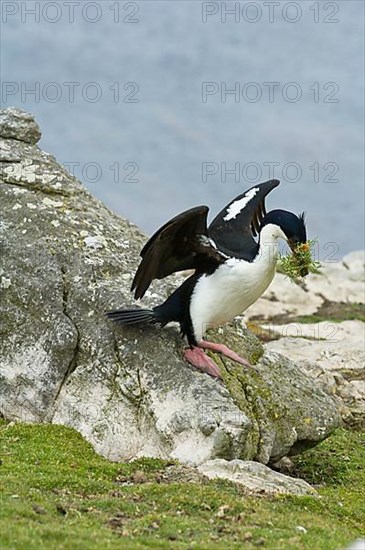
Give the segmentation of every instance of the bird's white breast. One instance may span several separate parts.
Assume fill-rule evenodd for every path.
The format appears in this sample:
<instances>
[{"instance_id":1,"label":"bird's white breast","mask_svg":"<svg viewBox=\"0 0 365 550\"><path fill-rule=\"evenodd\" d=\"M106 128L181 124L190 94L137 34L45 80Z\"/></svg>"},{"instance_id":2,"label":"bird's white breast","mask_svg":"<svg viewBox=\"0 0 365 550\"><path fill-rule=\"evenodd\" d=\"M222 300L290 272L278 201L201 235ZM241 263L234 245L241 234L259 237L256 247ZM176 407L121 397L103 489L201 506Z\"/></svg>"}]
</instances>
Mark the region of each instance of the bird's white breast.
<instances>
[{"instance_id":1,"label":"bird's white breast","mask_svg":"<svg viewBox=\"0 0 365 550\"><path fill-rule=\"evenodd\" d=\"M259 254L257 259L252 262L232 258L223 264L211 275L203 275L198 281L191 298L190 313L196 338L200 340L208 327L218 325L230 321L236 316L243 312L259 298L269 285L274 277L276 264L276 255Z\"/></svg>"}]
</instances>

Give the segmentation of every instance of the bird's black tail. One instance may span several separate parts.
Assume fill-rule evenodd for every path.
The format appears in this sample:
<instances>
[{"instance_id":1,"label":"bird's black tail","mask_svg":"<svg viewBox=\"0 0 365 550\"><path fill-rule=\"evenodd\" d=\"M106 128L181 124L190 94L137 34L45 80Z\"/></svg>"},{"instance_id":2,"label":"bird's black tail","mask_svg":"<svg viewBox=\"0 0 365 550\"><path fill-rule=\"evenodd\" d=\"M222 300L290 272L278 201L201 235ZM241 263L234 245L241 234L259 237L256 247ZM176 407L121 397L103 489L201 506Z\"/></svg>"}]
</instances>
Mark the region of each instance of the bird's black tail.
<instances>
[{"instance_id":1,"label":"bird's black tail","mask_svg":"<svg viewBox=\"0 0 365 550\"><path fill-rule=\"evenodd\" d=\"M117 310L106 312L106 316L114 322L118 324L126 325L143 324L156 323L160 322L154 310L150 309L135 308L133 309L127 309Z\"/></svg>"}]
</instances>

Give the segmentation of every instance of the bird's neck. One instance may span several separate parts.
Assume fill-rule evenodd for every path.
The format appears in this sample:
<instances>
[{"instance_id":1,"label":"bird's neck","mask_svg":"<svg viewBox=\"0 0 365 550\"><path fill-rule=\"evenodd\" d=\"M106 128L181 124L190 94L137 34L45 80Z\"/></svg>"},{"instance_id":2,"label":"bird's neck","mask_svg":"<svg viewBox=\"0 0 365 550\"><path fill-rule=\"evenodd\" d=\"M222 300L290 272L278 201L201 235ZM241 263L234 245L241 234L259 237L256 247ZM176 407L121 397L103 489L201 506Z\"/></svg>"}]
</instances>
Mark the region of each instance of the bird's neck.
<instances>
[{"instance_id":1,"label":"bird's neck","mask_svg":"<svg viewBox=\"0 0 365 550\"><path fill-rule=\"evenodd\" d=\"M262 229L260 233L259 246L258 258L265 262L276 264L278 257L278 240L281 238L286 240L286 237L280 227L274 224L266 224Z\"/></svg>"}]
</instances>

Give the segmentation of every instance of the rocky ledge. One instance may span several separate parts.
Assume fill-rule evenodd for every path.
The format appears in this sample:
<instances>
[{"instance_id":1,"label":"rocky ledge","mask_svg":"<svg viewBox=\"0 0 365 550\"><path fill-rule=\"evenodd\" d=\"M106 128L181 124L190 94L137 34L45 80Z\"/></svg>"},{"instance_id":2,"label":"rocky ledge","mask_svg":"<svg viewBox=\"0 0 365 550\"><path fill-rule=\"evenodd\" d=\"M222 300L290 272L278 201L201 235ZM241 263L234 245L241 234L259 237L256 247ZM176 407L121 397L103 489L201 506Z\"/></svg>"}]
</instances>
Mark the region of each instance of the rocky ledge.
<instances>
[{"instance_id":1,"label":"rocky ledge","mask_svg":"<svg viewBox=\"0 0 365 550\"><path fill-rule=\"evenodd\" d=\"M265 294L247 312L246 322L264 343L265 350L278 352L302 364L310 375L321 380L328 392L341 398L341 414L347 426L361 429L365 429L365 283L365 251L357 251L346 255L343 259L335 258L330 262L325 262L320 273L309 276L300 284L294 284L281 274L277 272L274 282Z\"/></svg>"},{"instance_id":2,"label":"rocky ledge","mask_svg":"<svg viewBox=\"0 0 365 550\"><path fill-rule=\"evenodd\" d=\"M0 187L3 215L0 228L2 245L1 304L3 345L1 351L1 412L7 419L31 422L49 422L69 425L80 431L102 455L114 460L129 460L142 456L173 458L208 471L217 460L236 461L225 468L231 473L247 471L241 460L260 462L265 465L315 445L340 425L343 402L325 378L315 370L327 368L318 364L315 356L307 361L288 350L261 343L239 320L212 335L217 341L225 341L254 364L252 370L218 357L223 373L223 383L190 368L182 359L183 342L175 328L142 330L112 326L103 315L106 310L134 304L129 289L145 236L130 222L115 215L96 199L50 155L36 146L41 133L32 116L16 108L0 112L1 154L1 178ZM164 299L180 278L172 277L167 281L155 282L143 301L145 305L152 306ZM275 302L276 313L285 312L286 305ZM258 479L263 477L262 465L258 464ZM253 467L250 461L249 470L252 488ZM274 304L265 297L260 302Z\"/></svg>"}]
</instances>

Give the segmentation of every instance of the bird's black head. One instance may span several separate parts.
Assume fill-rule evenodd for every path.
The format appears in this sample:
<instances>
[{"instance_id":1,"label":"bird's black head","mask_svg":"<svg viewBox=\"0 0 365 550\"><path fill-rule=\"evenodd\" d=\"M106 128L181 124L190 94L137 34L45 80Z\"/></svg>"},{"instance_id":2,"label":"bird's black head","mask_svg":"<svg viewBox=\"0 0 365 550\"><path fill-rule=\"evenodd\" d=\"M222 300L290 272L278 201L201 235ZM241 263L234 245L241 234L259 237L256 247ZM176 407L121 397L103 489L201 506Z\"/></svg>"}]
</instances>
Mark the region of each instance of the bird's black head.
<instances>
[{"instance_id":1,"label":"bird's black head","mask_svg":"<svg viewBox=\"0 0 365 550\"><path fill-rule=\"evenodd\" d=\"M305 243L307 239L305 220L305 214L303 213L298 216L288 211L278 209L269 212L262 221L262 227L268 224L273 224L279 226L285 235L292 250L295 251L296 246L301 243Z\"/></svg>"}]
</instances>

